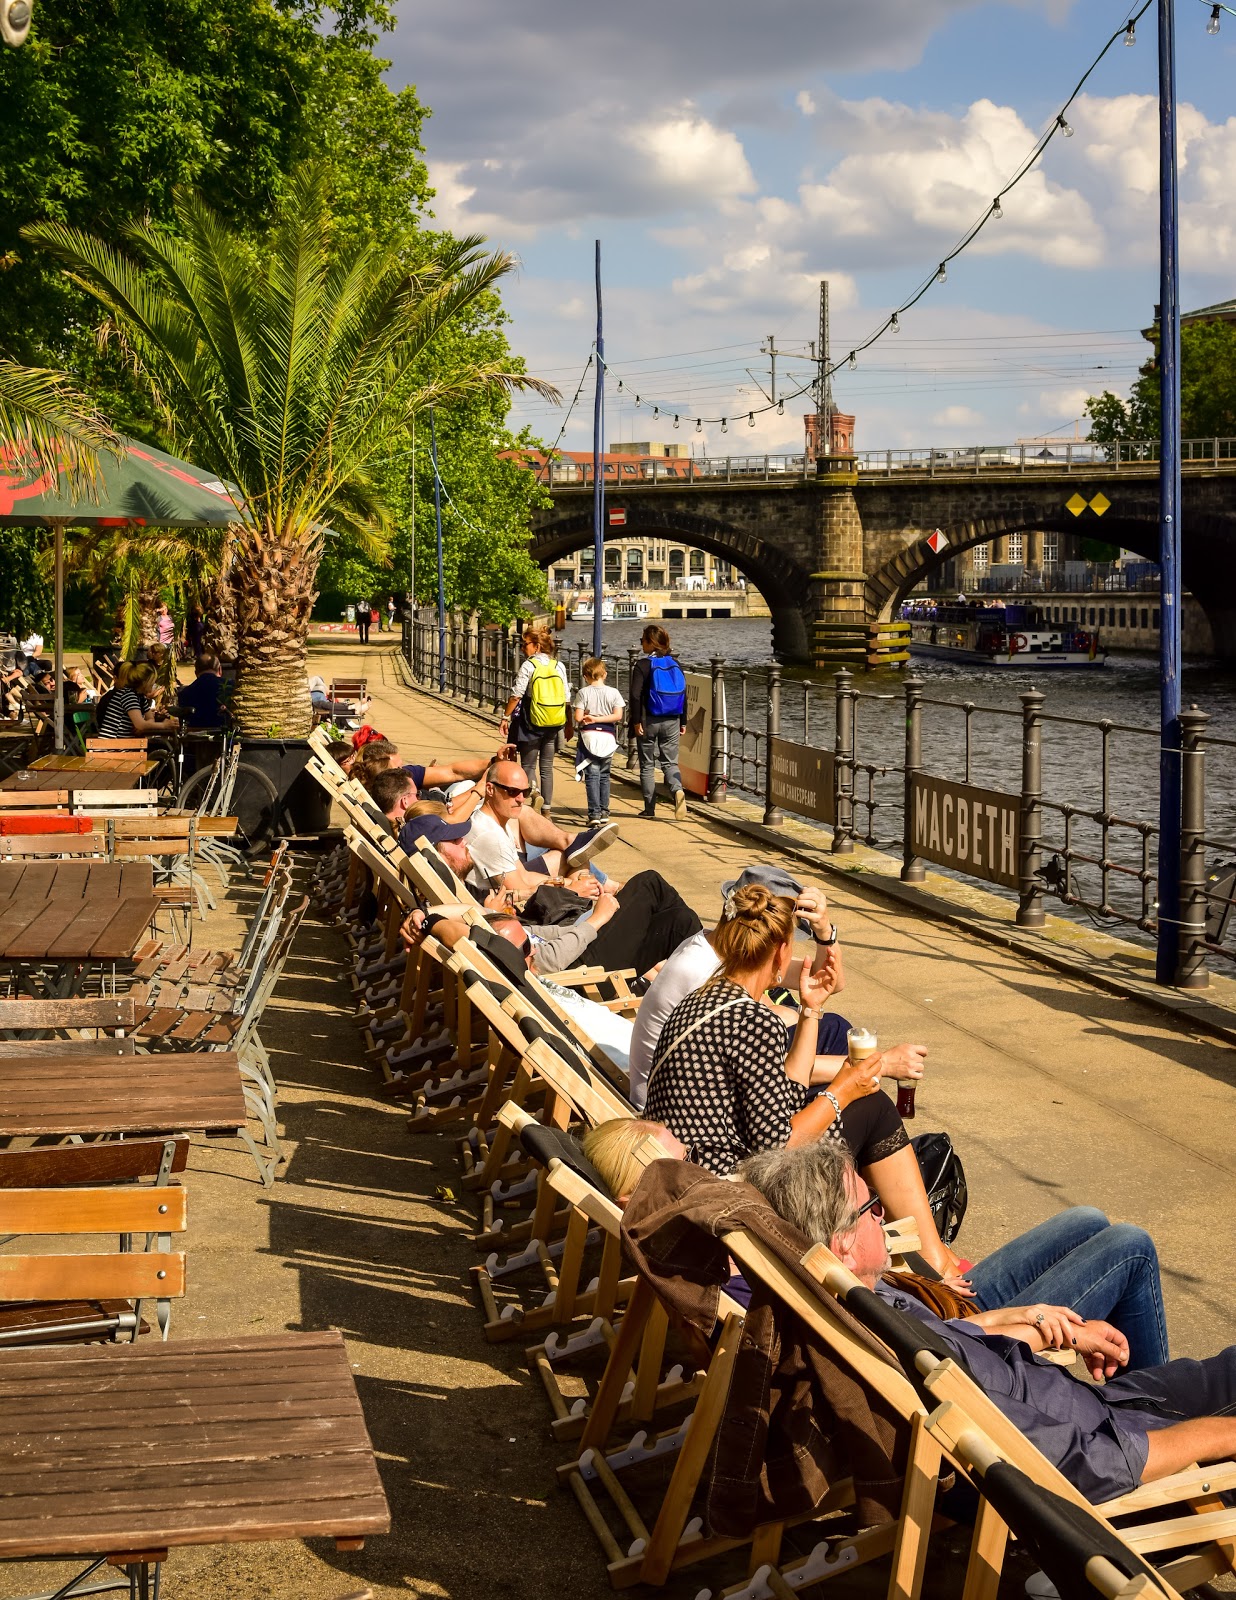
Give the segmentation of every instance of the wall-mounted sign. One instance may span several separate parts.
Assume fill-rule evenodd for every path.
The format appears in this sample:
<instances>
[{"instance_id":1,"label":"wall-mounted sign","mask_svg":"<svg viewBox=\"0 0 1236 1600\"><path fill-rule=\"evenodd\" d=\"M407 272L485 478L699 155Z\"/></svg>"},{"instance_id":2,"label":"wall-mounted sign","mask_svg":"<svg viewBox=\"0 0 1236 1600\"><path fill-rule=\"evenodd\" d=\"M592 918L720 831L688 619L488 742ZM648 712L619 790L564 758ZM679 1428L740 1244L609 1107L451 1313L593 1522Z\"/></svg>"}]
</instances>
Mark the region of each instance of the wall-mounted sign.
<instances>
[{"instance_id":1,"label":"wall-mounted sign","mask_svg":"<svg viewBox=\"0 0 1236 1600\"><path fill-rule=\"evenodd\" d=\"M1013 888L1017 888L1020 842L1020 797L923 775L914 774L912 792L912 852L916 856L973 877Z\"/></svg>"},{"instance_id":2,"label":"wall-mounted sign","mask_svg":"<svg viewBox=\"0 0 1236 1600\"><path fill-rule=\"evenodd\" d=\"M786 811L829 824L835 823L835 758L832 752L773 737L770 742L772 770L771 793L773 804Z\"/></svg>"}]
</instances>

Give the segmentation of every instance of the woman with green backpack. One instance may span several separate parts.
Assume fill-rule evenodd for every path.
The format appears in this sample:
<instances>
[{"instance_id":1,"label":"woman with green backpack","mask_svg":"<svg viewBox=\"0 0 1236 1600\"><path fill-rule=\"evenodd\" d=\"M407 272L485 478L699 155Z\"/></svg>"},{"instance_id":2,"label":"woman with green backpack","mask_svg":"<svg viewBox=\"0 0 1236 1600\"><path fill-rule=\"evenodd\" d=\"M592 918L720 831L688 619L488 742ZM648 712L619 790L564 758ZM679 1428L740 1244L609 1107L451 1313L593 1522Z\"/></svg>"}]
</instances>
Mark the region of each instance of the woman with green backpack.
<instances>
[{"instance_id":1,"label":"woman with green backpack","mask_svg":"<svg viewBox=\"0 0 1236 1600\"><path fill-rule=\"evenodd\" d=\"M686 715L686 681L681 667L672 654L669 635L662 627L650 623L643 631L641 642L643 658L635 663L630 680L628 700L631 729L637 741L643 807L642 816L650 818L655 815L656 768L660 765L672 798L676 820L687 817L687 805L678 762L679 742Z\"/></svg>"},{"instance_id":2,"label":"woman with green backpack","mask_svg":"<svg viewBox=\"0 0 1236 1600\"><path fill-rule=\"evenodd\" d=\"M525 659L514 682L501 726L502 737L515 743L528 781L539 788L545 816L549 814L553 794L554 762L559 734L570 737L569 720L570 690L566 670L557 659L557 641L549 629L529 626L522 635Z\"/></svg>"}]
</instances>

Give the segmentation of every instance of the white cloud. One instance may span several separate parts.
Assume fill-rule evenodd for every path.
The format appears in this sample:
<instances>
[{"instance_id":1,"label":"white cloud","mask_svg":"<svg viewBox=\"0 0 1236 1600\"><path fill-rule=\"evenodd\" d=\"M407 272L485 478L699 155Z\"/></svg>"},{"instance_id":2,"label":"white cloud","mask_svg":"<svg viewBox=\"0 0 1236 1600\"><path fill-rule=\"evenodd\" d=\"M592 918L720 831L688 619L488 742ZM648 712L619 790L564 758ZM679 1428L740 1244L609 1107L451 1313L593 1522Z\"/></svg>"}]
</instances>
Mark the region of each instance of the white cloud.
<instances>
[{"instance_id":1,"label":"white cloud","mask_svg":"<svg viewBox=\"0 0 1236 1600\"><path fill-rule=\"evenodd\" d=\"M1091 388L1076 387L1060 390L1045 390L1040 392L1034 400L1023 402L1018 408L1019 417L1036 420L1053 419L1075 420L1083 417L1086 402L1091 393L1101 390L1103 385L1097 384Z\"/></svg>"},{"instance_id":2,"label":"white cloud","mask_svg":"<svg viewBox=\"0 0 1236 1600\"><path fill-rule=\"evenodd\" d=\"M945 407L933 415L931 419L934 424L945 429L955 428L968 429L982 423L984 419L983 413L963 404L954 404Z\"/></svg>"},{"instance_id":3,"label":"white cloud","mask_svg":"<svg viewBox=\"0 0 1236 1600\"><path fill-rule=\"evenodd\" d=\"M795 104L804 116L811 117L816 113L817 107L816 101L808 90L803 89L798 92L795 98Z\"/></svg>"}]
</instances>

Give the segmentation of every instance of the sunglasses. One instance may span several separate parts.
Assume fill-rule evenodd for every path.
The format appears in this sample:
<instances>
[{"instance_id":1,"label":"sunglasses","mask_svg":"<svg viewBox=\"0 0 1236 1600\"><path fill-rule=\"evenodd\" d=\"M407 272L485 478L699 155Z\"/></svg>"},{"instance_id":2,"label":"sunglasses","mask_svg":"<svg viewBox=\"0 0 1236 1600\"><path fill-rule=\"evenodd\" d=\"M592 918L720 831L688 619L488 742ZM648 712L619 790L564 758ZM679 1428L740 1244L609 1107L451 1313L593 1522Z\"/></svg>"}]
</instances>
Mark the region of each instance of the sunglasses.
<instances>
[{"instance_id":1,"label":"sunglasses","mask_svg":"<svg viewBox=\"0 0 1236 1600\"><path fill-rule=\"evenodd\" d=\"M526 796L530 791L528 786L510 786L491 780L492 787L501 792L511 797L518 797Z\"/></svg>"},{"instance_id":2,"label":"sunglasses","mask_svg":"<svg viewBox=\"0 0 1236 1600\"><path fill-rule=\"evenodd\" d=\"M885 1210L883 1204L877 1195L872 1194L867 1201L856 1211L855 1218L856 1223L865 1214L870 1212L877 1222L883 1221Z\"/></svg>"}]
</instances>

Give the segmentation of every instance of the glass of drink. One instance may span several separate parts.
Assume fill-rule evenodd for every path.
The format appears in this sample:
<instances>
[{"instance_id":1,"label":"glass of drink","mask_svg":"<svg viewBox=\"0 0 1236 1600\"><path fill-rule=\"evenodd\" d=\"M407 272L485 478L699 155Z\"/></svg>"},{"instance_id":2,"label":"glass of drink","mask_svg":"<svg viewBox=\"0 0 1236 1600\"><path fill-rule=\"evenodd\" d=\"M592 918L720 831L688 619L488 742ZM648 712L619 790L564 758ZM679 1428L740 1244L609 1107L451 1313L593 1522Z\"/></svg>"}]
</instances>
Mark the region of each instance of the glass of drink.
<instances>
[{"instance_id":1,"label":"glass of drink","mask_svg":"<svg viewBox=\"0 0 1236 1600\"><path fill-rule=\"evenodd\" d=\"M863 1028L851 1028L847 1035L848 1060L857 1063L877 1052L878 1042L875 1034Z\"/></svg>"},{"instance_id":2,"label":"glass of drink","mask_svg":"<svg viewBox=\"0 0 1236 1600\"><path fill-rule=\"evenodd\" d=\"M896 1103L898 1113L903 1120L913 1119L915 1115L915 1102L916 1080L899 1080Z\"/></svg>"}]
</instances>

